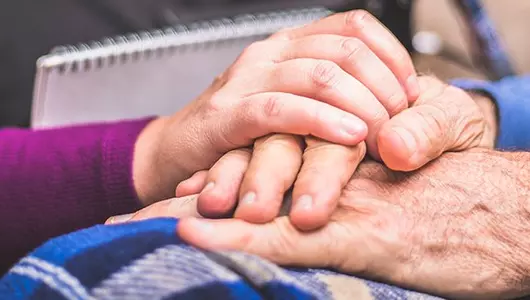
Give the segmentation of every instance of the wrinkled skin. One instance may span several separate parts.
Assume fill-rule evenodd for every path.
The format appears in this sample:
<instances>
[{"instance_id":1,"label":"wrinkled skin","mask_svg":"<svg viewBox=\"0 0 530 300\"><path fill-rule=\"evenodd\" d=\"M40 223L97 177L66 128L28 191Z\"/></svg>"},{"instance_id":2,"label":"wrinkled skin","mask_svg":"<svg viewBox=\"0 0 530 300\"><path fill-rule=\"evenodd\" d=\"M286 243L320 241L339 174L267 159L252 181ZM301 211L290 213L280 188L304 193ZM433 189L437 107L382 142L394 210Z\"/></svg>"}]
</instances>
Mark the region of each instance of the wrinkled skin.
<instances>
[{"instance_id":1,"label":"wrinkled skin","mask_svg":"<svg viewBox=\"0 0 530 300\"><path fill-rule=\"evenodd\" d=\"M530 176L521 163L530 161L530 155L525 153L504 153L487 150L470 150L462 153L446 154L418 171L406 174L392 171L375 162L362 163L357 173L348 183L328 224L319 230L308 232L297 231L287 217L280 217L268 224L258 225L235 219L227 220L183 219L178 229L179 235L192 244L207 249L230 249L244 251L262 256L280 264L313 267L330 267L346 273L356 274L447 297L467 299L503 299L521 296L529 292L530 259L530 206L528 200Z\"/></svg>"}]
</instances>

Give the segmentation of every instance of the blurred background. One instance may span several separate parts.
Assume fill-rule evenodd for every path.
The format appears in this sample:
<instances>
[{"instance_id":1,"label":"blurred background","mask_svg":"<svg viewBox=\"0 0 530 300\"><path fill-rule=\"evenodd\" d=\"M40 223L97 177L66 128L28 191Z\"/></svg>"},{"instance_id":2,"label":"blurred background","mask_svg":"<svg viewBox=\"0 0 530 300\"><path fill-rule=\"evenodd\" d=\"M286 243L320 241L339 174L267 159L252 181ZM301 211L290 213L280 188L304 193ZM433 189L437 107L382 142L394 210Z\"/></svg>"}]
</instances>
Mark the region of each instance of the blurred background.
<instances>
[{"instance_id":1,"label":"blurred background","mask_svg":"<svg viewBox=\"0 0 530 300\"><path fill-rule=\"evenodd\" d=\"M111 36L148 29L158 28L205 19L211 19L249 13L318 6L324 6L337 12L357 8L367 9L389 27L413 55L418 71L433 73L444 79L459 77L486 78L496 79L477 65L477 47L474 41L469 16L457 0L245 0L45 0L41 1L19 0L2 0L0 4L0 126L28 126L29 122L36 60L56 46L98 40L106 36ZM524 73L530 71L530 59L526 29L530 24L530 1L506 0L502 1L484 0L470 2L482 4L491 20L499 39L505 47L507 55L516 73Z\"/></svg>"},{"instance_id":2,"label":"blurred background","mask_svg":"<svg viewBox=\"0 0 530 300\"><path fill-rule=\"evenodd\" d=\"M486 75L480 71L470 66L472 59L472 49L467 30L468 24L455 4L456 0L413 0L414 4L411 30L415 33L423 31L433 32L441 39L443 46L458 55L459 63L453 59L448 59L441 55L414 55L417 69L424 72L429 71L444 79L449 79L455 77L468 77L485 79ZM530 55L528 50L530 45L527 28L530 28L530 1L510 0L482 0L478 2L482 4L494 27L508 55L515 72L519 74L530 72Z\"/></svg>"}]
</instances>

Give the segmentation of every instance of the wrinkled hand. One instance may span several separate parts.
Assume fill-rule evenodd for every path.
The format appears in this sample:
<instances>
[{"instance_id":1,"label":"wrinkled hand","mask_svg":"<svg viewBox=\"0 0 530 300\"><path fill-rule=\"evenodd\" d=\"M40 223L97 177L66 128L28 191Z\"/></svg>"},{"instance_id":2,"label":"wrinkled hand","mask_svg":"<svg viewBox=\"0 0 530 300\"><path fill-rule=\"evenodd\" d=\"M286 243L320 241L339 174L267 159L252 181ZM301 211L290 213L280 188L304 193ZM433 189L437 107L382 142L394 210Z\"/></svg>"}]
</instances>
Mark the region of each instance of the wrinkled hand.
<instances>
[{"instance_id":1,"label":"wrinkled hand","mask_svg":"<svg viewBox=\"0 0 530 300\"><path fill-rule=\"evenodd\" d=\"M216 220L198 219L182 219L178 228L179 235L193 245L210 250L239 250L258 255L282 265L329 268L447 297L467 299L509 299L529 293L530 223L529 186L530 174L522 167L530 162L530 155L525 153L504 153L487 150L472 150L460 153L447 154L418 171L410 173L395 172L375 162L362 163L355 175L348 183L328 224L318 230L307 232L298 231L286 217L279 217L269 224L258 225L235 219Z\"/></svg>"},{"instance_id":2,"label":"wrinkled hand","mask_svg":"<svg viewBox=\"0 0 530 300\"><path fill-rule=\"evenodd\" d=\"M365 154L364 144L352 147L331 144L316 138L306 138L306 148L302 155L302 149L293 136L277 134L258 140L252 152L248 149L240 149L230 152L223 157L208 171L199 172L178 186L176 194L180 196L200 193L198 207L200 213L207 216L216 215L229 215L237 204L236 217L247 221L261 223L270 221L277 216L283 199L284 192L294 184L293 199L293 208L290 215L292 223L298 228L307 230L317 228L326 224L335 208L341 192ZM447 85L433 77L425 76L420 78L421 96L413 103L412 107L399 113L384 124L378 136L378 149L385 164L395 170L410 171L418 168L447 151L459 151L475 147L492 147L495 139L495 126L486 126L485 113L490 113L494 110L481 109L470 95L460 89Z\"/></svg>"},{"instance_id":3,"label":"wrinkled hand","mask_svg":"<svg viewBox=\"0 0 530 300\"><path fill-rule=\"evenodd\" d=\"M162 118L155 121L142 132L136 145L133 169L134 182L138 193L144 203L170 197L176 184L200 170L209 169L225 152L253 145L255 139L274 133L286 133L306 136L311 135L333 143L349 146L353 146L366 139L369 152L377 158L376 135L384 121L408 106L408 100L416 99L419 90L415 71L408 53L392 34L373 17L364 11L353 11L334 15L303 27L285 30L248 47L230 67L199 97L171 118ZM299 141L291 139L288 144L297 145Z\"/></svg>"}]
</instances>

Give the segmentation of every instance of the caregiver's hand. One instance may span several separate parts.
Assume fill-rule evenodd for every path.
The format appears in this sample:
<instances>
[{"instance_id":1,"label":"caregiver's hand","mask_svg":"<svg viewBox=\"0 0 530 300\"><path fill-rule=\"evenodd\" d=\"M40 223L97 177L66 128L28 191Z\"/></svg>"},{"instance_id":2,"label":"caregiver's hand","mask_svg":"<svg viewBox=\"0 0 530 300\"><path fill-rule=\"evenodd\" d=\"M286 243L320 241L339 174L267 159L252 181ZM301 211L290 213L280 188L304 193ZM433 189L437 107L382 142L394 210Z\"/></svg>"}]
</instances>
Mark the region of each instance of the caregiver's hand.
<instances>
[{"instance_id":1,"label":"caregiver's hand","mask_svg":"<svg viewBox=\"0 0 530 300\"><path fill-rule=\"evenodd\" d=\"M333 144L314 138L306 138L307 147L302 157L302 152L292 136L275 134L259 140L252 151L245 149L234 150L221 158L210 170L197 173L191 178L181 183L177 188L177 196L182 196L199 193L199 212L217 210L218 216L230 213L236 205L238 198L242 199L237 206L235 217L258 223L270 221L277 216L284 193L294 183L293 199L294 203L290 215L292 223L300 229L313 229L326 224L335 208L341 191L364 156L364 145L349 147ZM378 137L378 149L385 164L395 170L411 171L418 168L447 151L459 151L479 146L491 148L494 144L496 128L494 107L490 100L479 95L471 95L455 87L450 86L431 76L421 76L420 81L420 96L411 107L394 116L391 120L384 123ZM201 191L209 183L216 184L208 187ZM252 196L252 201L248 201L249 192Z\"/></svg>"},{"instance_id":2,"label":"caregiver's hand","mask_svg":"<svg viewBox=\"0 0 530 300\"><path fill-rule=\"evenodd\" d=\"M134 181L140 198L146 203L171 196L175 185L200 170L209 169L222 155L231 150L253 145L255 139L271 133L284 133L300 135L310 135L330 142L352 147L365 139L370 153L377 158L376 135L382 124L394 115L408 106L408 100L415 100L419 92L416 75L408 53L392 34L373 17L364 11L354 11L346 13L340 13L303 27L283 31L265 40L252 45L197 99L171 118L163 118L153 122L140 136L136 147L133 171ZM290 145L299 143L295 139Z\"/></svg>"},{"instance_id":3,"label":"caregiver's hand","mask_svg":"<svg viewBox=\"0 0 530 300\"><path fill-rule=\"evenodd\" d=\"M330 268L452 298L471 299L513 299L530 293L530 241L528 237L530 208L528 196L530 177L527 167L530 157L529 153L508 153L477 149L443 155L437 160L417 171L409 173L394 172L376 162L364 162L347 185L338 205L326 227L310 232L299 232L286 217L281 217L268 224L258 225L235 219L216 220L198 219L181 219L178 228L179 236L193 245L209 250L240 250L264 257L282 265Z\"/></svg>"}]
</instances>

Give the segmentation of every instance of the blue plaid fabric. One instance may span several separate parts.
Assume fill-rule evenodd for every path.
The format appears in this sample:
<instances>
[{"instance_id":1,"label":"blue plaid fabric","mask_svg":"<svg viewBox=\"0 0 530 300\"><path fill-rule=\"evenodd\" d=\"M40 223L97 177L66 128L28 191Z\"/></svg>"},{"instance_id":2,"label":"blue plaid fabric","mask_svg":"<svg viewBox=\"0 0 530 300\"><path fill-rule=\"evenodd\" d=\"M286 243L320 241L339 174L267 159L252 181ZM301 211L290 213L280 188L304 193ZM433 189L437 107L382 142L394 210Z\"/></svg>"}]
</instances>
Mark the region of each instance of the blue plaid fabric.
<instances>
[{"instance_id":1,"label":"blue plaid fabric","mask_svg":"<svg viewBox=\"0 0 530 300\"><path fill-rule=\"evenodd\" d=\"M3 299L193 299L239 299L243 300L262 299L383 299L387 300L424 299L440 299L376 282L367 281L326 270L281 268L262 259L242 253L230 252L203 252L183 243L175 233L178 221L174 219L154 219L146 221L114 226L97 226L51 240L20 261L0 280L0 294Z\"/></svg>"}]
</instances>

